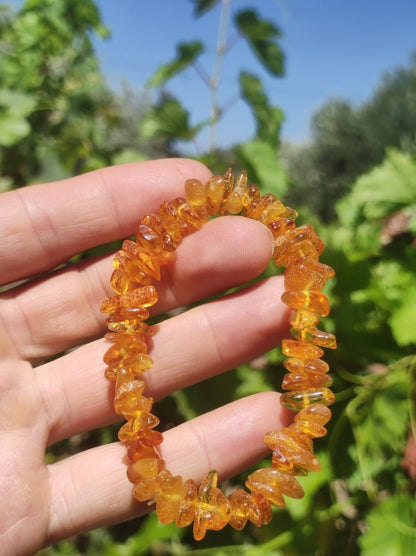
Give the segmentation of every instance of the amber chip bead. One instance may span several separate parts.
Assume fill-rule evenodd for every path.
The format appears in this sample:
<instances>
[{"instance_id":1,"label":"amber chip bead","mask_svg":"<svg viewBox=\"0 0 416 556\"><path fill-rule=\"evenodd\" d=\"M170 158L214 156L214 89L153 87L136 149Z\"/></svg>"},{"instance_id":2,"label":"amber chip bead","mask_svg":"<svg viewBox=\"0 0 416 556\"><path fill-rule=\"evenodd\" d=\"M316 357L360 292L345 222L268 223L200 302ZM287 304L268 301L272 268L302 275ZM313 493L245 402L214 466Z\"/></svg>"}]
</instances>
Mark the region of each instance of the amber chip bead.
<instances>
[{"instance_id":1,"label":"amber chip bead","mask_svg":"<svg viewBox=\"0 0 416 556\"><path fill-rule=\"evenodd\" d=\"M329 300L322 291L326 283L334 274L333 268L319 261L324 245L311 225L296 226L297 213L272 194L262 194L257 186L248 182L247 172L243 171L234 179L233 171L229 169L221 176L212 176L205 184L196 179L188 179L184 185L184 197L163 201L158 211L144 215L138 224L135 239L126 239L114 258L110 285L114 294L102 302L101 307L109 330L105 337L110 344L104 356L106 378L114 384L114 411L126 420L119 432L119 438L127 447L127 477L133 485L133 494L136 499L154 506L161 524L175 523L178 528L193 525L194 538L200 541L209 530L219 530L228 524L239 531L249 522L258 528L272 520L272 506L285 507L285 497L300 498L305 493L298 479L310 472L319 471L320 464L313 451L313 439L325 436L327 423L332 415L328 406L334 402L328 364L321 359L325 348L336 349L336 340L334 335L318 327L321 318L330 314ZM213 215L239 214L264 224L272 234L274 243L273 258L275 264L284 268L285 290L281 299L290 309L291 338L282 340L282 352L287 358L283 364L288 372L283 378L281 404L295 412L294 422L285 428L267 433L263 439L271 454L271 467L257 469L250 474L246 482L247 490L239 488L225 495L218 486L218 476L215 470L209 471L199 486L192 478L186 479L169 471L162 456L163 434L155 429L160 421L152 412L153 398L146 395L146 378L154 363L149 354L153 329L147 322L151 308L158 303L157 284L163 274L163 266L173 260L173 254L184 237L198 230Z\"/></svg>"}]
</instances>

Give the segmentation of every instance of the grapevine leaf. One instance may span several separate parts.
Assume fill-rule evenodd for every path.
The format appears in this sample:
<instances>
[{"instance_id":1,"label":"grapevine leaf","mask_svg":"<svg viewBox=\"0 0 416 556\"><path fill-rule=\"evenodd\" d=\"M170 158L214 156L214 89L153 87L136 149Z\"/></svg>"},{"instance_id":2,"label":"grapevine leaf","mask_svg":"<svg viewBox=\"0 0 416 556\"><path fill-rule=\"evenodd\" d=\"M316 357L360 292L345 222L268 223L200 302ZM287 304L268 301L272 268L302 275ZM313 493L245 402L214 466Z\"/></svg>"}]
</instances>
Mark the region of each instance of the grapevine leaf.
<instances>
[{"instance_id":1,"label":"grapevine leaf","mask_svg":"<svg viewBox=\"0 0 416 556\"><path fill-rule=\"evenodd\" d=\"M401 303L393 313L389 320L390 325L394 336L397 342L401 346L406 346L412 344L416 344L416 286L412 285L407 289L402 292L402 296Z\"/></svg>"},{"instance_id":2,"label":"grapevine leaf","mask_svg":"<svg viewBox=\"0 0 416 556\"><path fill-rule=\"evenodd\" d=\"M255 10L248 9L238 12L235 16L235 24L240 33L245 37L253 51L259 60L272 75L282 76L284 72L284 55L277 41L281 36L281 32L271 21L260 18Z\"/></svg>"},{"instance_id":3,"label":"grapevine leaf","mask_svg":"<svg viewBox=\"0 0 416 556\"><path fill-rule=\"evenodd\" d=\"M409 493L398 493L376 505L370 512L367 518L367 529L365 534L358 540L362 550L362 556L400 556L414 554L416 553L416 503L414 498Z\"/></svg>"},{"instance_id":4,"label":"grapevine leaf","mask_svg":"<svg viewBox=\"0 0 416 556\"><path fill-rule=\"evenodd\" d=\"M383 163L358 179L353 188L351 199L354 204L361 208L363 217L370 220L383 218L400 209L404 208L413 203L416 196L416 161L406 154L393 150L389 150Z\"/></svg>"},{"instance_id":5,"label":"grapevine leaf","mask_svg":"<svg viewBox=\"0 0 416 556\"><path fill-rule=\"evenodd\" d=\"M239 153L241 158L250 174L259 186L264 186L270 192L279 197L283 196L288 186L287 177L278 160L276 151L267 143L263 141L251 141L240 146Z\"/></svg>"},{"instance_id":6,"label":"grapevine leaf","mask_svg":"<svg viewBox=\"0 0 416 556\"><path fill-rule=\"evenodd\" d=\"M255 117L257 129L257 137L262 140L267 142L271 145L277 147L280 129L284 117L282 111L278 108L270 105L267 97L263 89L261 81L254 75L247 72L241 72L239 77L240 91L243 98L249 105Z\"/></svg>"},{"instance_id":7,"label":"grapevine leaf","mask_svg":"<svg viewBox=\"0 0 416 556\"><path fill-rule=\"evenodd\" d=\"M380 480L394 481L393 471L398 467L408 435L409 417L408 402L409 374L406 366L397 364L389 368L387 372L377 377L372 384L357 388L357 395L348 406L347 411L354 433L356 444L350 447L350 453L357 463L357 469L349 480L349 486L352 490L361 489L363 485L367 489L374 489L374 481Z\"/></svg>"},{"instance_id":8,"label":"grapevine leaf","mask_svg":"<svg viewBox=\"0 0 416 556\"><path fill-rule=\"evenodd\" d=\"M194 132L189 124L189 114L176 99L169 97L164 99L147 114L142 121L140 129L143 137L147 139L159 137L170 139L179 139L186 140L191 138Z\"/></svg>"},{"instance_id":9,"label":"grapevine leaf","mask_svg":"<svg viewBox=\"0 0 416 556\"><path fill-rule=\"evenodd\" d=\"M209 11L217 5L219 0L191 0L191 1L194 6L194 14L197 18L198 17Z\"/></svg>"},{"instance_id":10,"label":"grapevine leaf","mask_svg":"<svg viewBox=\"0 0 416 556\"><path fill-rule=\"evenodd\" d=\"M0 145L4 146L8 146L12 145L30 133L31 128L27 118L36 106L36 99L31 95L18 91L0 89L0 108L1 112L0 121Z\"/></svg>"},{"instance_id":11,"label":"grapevine leaf","mask_svg":"<svg viewBox=\"0 0 416 556\"><path fill-rule=\"evenodd\" d=\"M191 42L178 44L176 48L177 51L175 59L171 62L161 65L147 82L146 85L156 87L160 87L167 81L193 63L198 56L202 53L204 49L203 44L199 41L195 41Z\"/></svg>"}]
</instances>

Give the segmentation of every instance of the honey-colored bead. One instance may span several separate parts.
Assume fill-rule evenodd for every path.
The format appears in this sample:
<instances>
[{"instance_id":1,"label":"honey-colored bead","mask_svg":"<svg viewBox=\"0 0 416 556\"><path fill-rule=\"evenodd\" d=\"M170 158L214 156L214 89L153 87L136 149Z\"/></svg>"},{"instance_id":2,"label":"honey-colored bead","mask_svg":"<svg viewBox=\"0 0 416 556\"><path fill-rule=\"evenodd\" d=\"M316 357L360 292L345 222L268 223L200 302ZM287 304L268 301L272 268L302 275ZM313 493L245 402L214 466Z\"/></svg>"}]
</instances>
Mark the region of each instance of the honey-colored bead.
<instances>
[{"instance_id":1,"label":"honey-colored bead","mask_svg":"<svg viewBox=\"0 0 416 556\"><path fill-rule=\"evenodd\" d=\"M296 228L296 224L294 220L290 218L281 218L268 224L267 226L271 232L275 240L285 234L289 231Z\"/></svg>"},{"instance_id":2,"label":"honey-colored bead","mask_svg":"<svg viewBox=\"0 0 416 556\"><path fill-rule=\"evenodd\" d=\"M281 248L277 247L273 254L273 260L277 266L285 267L289 266L302 258L318 261L319 255L314 244L310 241L306 240L305 241L297 242L290 246L282 252Z\"/></svg>"},{"instance_id":3,"label":"honey-colored bead","mask_svg":"<svg viewBox=\"0 0 416 556\"><path fill-rule=\"evenodd\" d=\"M198 501L197 496L197 486L195 482L191 479L184 482L183 489L183 494L178 508L176 517L175 522L176 526L181 528L190 525L194 519L196 507Z\"/></svg>"},{"instance_id":4,"label":"honey-colored bead","mask_svg":"<svg viewBox=\"0 0 416 556\"><path fill-rule=\"evenodd\" d=\"M164 481L169 480L173 476L167 469L163 468L158 475L154 477L146 478L138 478L135 482L135 486L133 492L134 498L142 502L147 501L149 505L151 504L161 491Z\"/></svg>"},{"instance_id":5,"label":"honey-colored bead","mask_svg":"<svg viewBox=\"0 0 416 556\"><path fill-rule=\"evenodd\" d=\"M103 313L112 313L123 307L141 307L145 308L154 305L158 299L158 293L153 285L140 287L125 294L111 297L103 301L99 310Z\"/></svg>"},{"instance_id":6,"label":"honey-colored bead","mask_svg":"<svg viewBox=\"0 0 416 556\"><path fill-rule=\"evenodd\" d=\"M134 266L132 263L129 267L125 264L126 272L132 275L132 279L142 280L142 275L149 278L159 281L161 276L160 271L160 266L158 257L150 253L146 250L137 246L132 240L126 240L123 244L123 251L128 252L129 256L134 258ZM126 251L128 247L131 251Z\"/></svg>"},{"instance_id":7,"label":"honey-colored bead","mask_svg":"<svg viewBox=\"0 0 416 556\"><path fill-rule=\"evenodd\" d=\"M328 266L313 260L313 259L302 257L286 268L284 280L286 290L291 291L313 290L318 291L322 290L326 283L327 278L331 277L330 270L333 274L333 269Z\"/></svg>"},{"instance_id":8,"label":"honey-colored bead","mask_svg":"<svg viewBox=\"0 0 416 556\"><path fill-rule=\"evenodd\" d=\"M283 472L273 468L264 468L255 471L254 473L250 474L246 483L247 488L255 493L259 493L266 497L272 505L279 507L285 507L284 494L293 498L300 498L304 496L304 491L298 482L292 474Z\"/></svg>"},{"instance_id":9,"label":"honey-colored bead","mask_svg":"<svg viewBox=\"0 0 416 556\"><path fill-rule=\"evenodd\" d=\"M277 220L285 215L286 211L286 207L272 194L266 194L255 200L244 210L243 215L249 218L257 220L265 224L266 225Z\"/></svg>"},{"instance_id":10,"label":"honey-colored bead","mask_svg":"<svg viewBox=\"0 0 416 556\"><path fill-rule=\"evenodd\" d=\"M159 221L157 221L158 229L156 230L148 224L142 223L139 225L136 231L136 240L139 245L158 256L159 262L161 259L161 255L165 252L173 252L176 248L176 244L161 226ZM161 260L166 260L163 256Z\"/></svg>"},{"instance_id":11,"label":"honey-colored bead","mask_svg":"<svg viewBox=\"0 0 416 556\"><path fill-rule=\"evenodd\" d=\"M293 372L285 375L282 382L282 389L287 390L301 390L305 389L314 388L319 389L323 387L329 387L333 383L332 378L328 374L307 372L297 373Z\"/></svg>"},{"instance_id":12,"label":"honey-colored bead","mask_svg":"<svg viewBox=\"0 0 416 556\"><path fill-rule=\"evenodd\" d=\"M178 245L181 241L183 236L182 231L184 226L180 224L175 206L174 201L169 201L161 204L159 210L159 215L162 226ZM185 202L185 199L180 201Z\"/></svg>"},{"instance_id":13,"label":"honey-colored bead","mask_svg":"<svg viewBox=\"0 0 416 556\"><path fill-rule=\"evenodd\" d=\"M144 216L141 221L136 236L137 243L141 244L144 237L142 233L144 231L141 226L147 227L154 231L160 237L160 244L158 245L158 249L153 248L147 249L150 251L156 253L171 252L175 251L178 244L167 231L162 224L161 218L159 214L150 213ZM143 245L147 248L146 240Z\"/></svg>"},{"instance_id":14,"label":"honey-colored bead","mask_svg":"<svg viewBox=\"0 0 416 556\"><path fill-rule=\"evenodd\" d=\"M143 429L139 434L137 438L128 448L127 453L129 460L133 463L143 458L156 458L160 457L156 449L157 446L163 442L163 436L160 432L150 429Z\"/></svg>"},{"instance_id":15,"label":"honey-colored bead","mask_svg":"<svg viewBox=\"0 0 416 556\"><path fill-rule=\"evenodd\" d=\"M331 416L331 410L327 406L320 404L313 404L306 407L296 414L294 418L294 422L298 423L304 420L312 420L322 425L324 425L330 420Z\"/></svg>"},{"instance_id":16,"label":"honey-colored bead","mask_svg":"<svg viewBox=\"0 0 416 556\"><path fill-rule=\"evenodd\" d=\"M121 341L116 341L106 352L103 359L106 364L112 367L116 367L117 366L126 368L131 367L139 372L143 372L152 367L152 359L145 354L146 346L141 337L139 336L134 338L130 338L130 342L125 340Z\"/></svg>"},{"instance_id":17,"label":"honey-colored bead","mask_svg":"<svg viewBox=\"0 0 416 556\"><path fill-rule=\"evenodd\" d=\"M177 206L177 212L182 228L182 234L184 235L192 233L200 228L207 219L202 219L200 215L185 201Z\"/></svg>"},{"instance_id":18,"label":"honey-colored bead","mask_svg":"<svg viewBox=\"0 0 416 556\"><path fill-rule=\"evenodd\" d=\"M200 541L205 535L207 530L220 530L229 522L231 515L230 505L226 497L217 486L217 475L215 471L211 471L201 483L198 493L198 502L196 505L193 528L194 538Z\"/></svg>"},{"instance_id":19,"label":"honey-colored bead","mask_svg":"<svg viewBox=\"0 0 416 556\"><path fill-rule=\"evenodd\" d=\"M242 530L245 526L248 520L258 527L264 524L269 523L272 517L272 512L270 504L265 497L257 493L253 493L251 494L240 488L234 491L228 498L231 510L231 515L229 523L232 527L238 530Z\"/></svg>"},{"instance_id":20,"label":"honey-colored bead","mask_svg":"<svg viewBox=\"0 0 416 556\"><path fill-rule=\"evenodd\" d=\"M312 327L319 323L320 319L320 315L316 313L307 310L303 310L297 311L292 310L289 316L289 322L293 328L298 330Z\"/></svg>"},{"instance_id":21,"label":"honey-colored bead","mask_svg":"<svg viewBox=\"0 0 416 556\"><path fill-rule=\"evenodd\" d=\"M331 349L336 349L337 345L335 336L333 334L325 332L320 330L315 327L308 327L300 330L292 329L291 332L294 338L304 342L309 342L315 345Z\"/></svg>"},{"instance_id":22,"label":"honey-colored bead","mask_svg":"<svg viewBox=\"0 0 416 556\"><path fill-rule=\"evenodd\" d=\"M205 185L196 179L188 179L185 183L185 193L186 199L190 206L198 213L202 220L207 221L209 213L209 208L207 199L205 193Z\"/></svg>"},{"instance_id":23,"label":"honey-colored bead","mask_svg":"<svg viewBox=\"0 0 416 556\"><path fill-rule=\"evenodd\" d=\"M164 524L172 523L176 518L184 493L183 479L179 476L168 478L161 483L159 492L156 497L156 511L159 521Z\"/></svg>"},{"instance_id":24,"label":"honey-colored bead","mask_svg":"<svg viewBox=\"0 0 416 556\"><path fill-rule=\"evenodd\" d=\"M127 418L133 417L140 413L152 411L153 399L150 397L146 397L138 394L139 388L136 389L135 383L140 381L133 381L129 384L127 384L116 392L114 402L114 408L116 413L122 415Z\"/></svg>"},{"instance_id":25,"label":"honey-colored bead","mask_svg":"<svg viewBox=\"0 0 416 556\"><path fill-rule=\"evenodd\" d=\"M328 316L330 309L328 298L321 291L285 291L281 297L283 302L294 310L307 310L318 314L321 316Z\"/></svg>"},{"instance_id":26,"label":"honey-colored bead","mask_svg":"<svg viewBox=\"0 0 416 556\"><path fill-rule=\"evenodd\" d=\"M248 519L257 527L268 524L272 518L272 509L270 503L265 496L257 492L251 492L251 498Z\"/></svg>"},{"instance_id":27,"label":"honey-colored bead","mask_svg":"<svg viewBox=\"0 0 416 556\"><path fill-rule=\"evenodd\" d=\"M110 284L112 289L116 294L120 295L124 294L140 285L137 281L132 281L126 271L121 269L117 268L112 273L110 280ZM150 284L150 277L149 282Z\"/></svg>"},{"instance_id":28,"label":"honey-colored bead","mask_svg":"<svg viewBox=\"0 0 416 556\"><path fill-rule=\"evenodd\" d=\"M208 214L212 216L216 215L219 211L223 199L225 188L225 184L222 176L217 175L210 178L206 183L205 190L205 194L207 202L208 208Z\"/></svg>"},{"instance_id":29,"label":"honey-colored bead","mask_svg":"<svg viewBox=\"0 0 416 556\"><path fill-rule=\"evenodd\" d=\"M223 213L236 214L240 213L243 209L243 200L246 194L248 189L247 182L247 173L243 170L236 179L235 184L233 190L229 193L228 197L225 201L223 209Z\"/></svg>"},{"instance_id":30,"label":"honey-colored bead","mask_svg":"<svg viewBox=\"0 0 416 556\"><path fill-rule=\"evenodd\" d=\"M265 437L265 443L273 450L272 461L273 468L279 469L284 472L290 472L295 468L300 468L309 471L316 471L320 470L320 464L318 460L314 455L312 449L312 443L309 438L301 432L289 427L278 432L268 433Z\"/></svg>"},{"instance_id":31,"label":"honey-colored bead","mask_svg":"<svg viewBox=\"0 0 416 556\"><path fill-rule=\"evenodd\" d=\"M303 359L309 359L320 358L324 353L322 349L317 346L310 343L294 340L286 339L282 341L282 353L287 356Z\"/></svg>"},{"instance_id":32,"label":"honey-colored bead","mask_svg":"<svg viewBox=\"0 0 416 556\"><path fill-rule=\"evenodd\" d=\"M228 212L225 206L229 196L232 191L234 183L234 176L232 168L228 168L224 174L223 179L224 186L223 197L219 209L219 214L224 216Z\"/></svg>"},{"instance_id":33,"label":"honey-colored bead","mask_svg":"<svg viewBox=\"0 0 416 556\"><path fill-rule=\"evenodd\" d=\"M152 333L152 328L143 321L149 317L149 312L145 309L140 307L138 308L128 308L120 309L111 314L105 321L110 331L117 332L123 334L131 334L140 331L141 333L150 334Z\"/></svg>"},{"instance_id":34,"label":"honey-colored bead","mask_svg":"<svg viewBox=\"0 0 416 556\"><path fill-rule=\"evenodd\" d=\"M132 483L136 483L138 481L142 479L151 479L156 477L165 467L165 463L163 459L157 458L142 458L128 466L127 473L128 478Z\"/></svg>"},{"instance_id":35,"label":"honey-colored bead","mask_svg":"<svg viewBox=\"0 0 416 556\"><path fill-rule=\"evenodd\" d=\"M242 489L236 489L232 494L228 496L228 500L230 505L231 513L229 524L234 528L238 530L242 530L245 526L248 519L250 504L251 495L246 491Z\"/></svg>"},{"instance_id":36,"label":"honey-colored bead","mask_svg":"<svg viewBox=\"0 0 416 556\"><path fill-rule=\"evenodd\" d=\"M143 429L156 427L160 422L158 418L150 413L145 411L143 411L128 420L119 430L118 437L121 442L130 443L134 442L137 438L138 435Z\"/></svg>"},{"instance_id":37,"label":"honey-colored bead","mask_svg":"<svg viewBox=\"0 0 416 556\"><path fill-rule=\"evenodd\" d=\"M310 372L327 373L329 370L329 365L325 361L316 358L310 359L291 358L287 359L283 362L284 367L290 372Z\"/></svg>"},{"instance_id":38,"label":"honey-colored bead","mask_svg":"<svg viewBox=\"0 0 416 556\"><path fill-rule=\"evenodd\" d=\"M297 242L298 243L306 241L310 241L314 245L318 255L322 253L324 246L323 242L318 236L315 231L312 225L308 224L305 224L289 231L276 242L276 247L280 246L282 254L287 250L294 246Z\"/></svg>"},{"instance_id":39,"label":"honey-colored bead","mask_svg":"<svg viewBox=\"0 0 416 556\"><path fill-rule=\"evenodd\" d=\"M293 391L285 393L279 398L282 405L294 411L298 411L310 405L317 403L325 405L331 405L335 402L335 397L331 390L327 388L323 388L319 389L311 389L300 391Z\"/></svg>"},{"instance_id":40,"label":"honey-colored bead","mask_svg":"<svg viewBox=\"0 0 416 556\"><path fill-rule=\"evenodd\" d=\"M254 201L260 197L260 192L257 186L253 184L248 187L248 188L245 193L242 200L243 204L243 207L248 208L253 202Z\"/></svg>"}]
</instances>

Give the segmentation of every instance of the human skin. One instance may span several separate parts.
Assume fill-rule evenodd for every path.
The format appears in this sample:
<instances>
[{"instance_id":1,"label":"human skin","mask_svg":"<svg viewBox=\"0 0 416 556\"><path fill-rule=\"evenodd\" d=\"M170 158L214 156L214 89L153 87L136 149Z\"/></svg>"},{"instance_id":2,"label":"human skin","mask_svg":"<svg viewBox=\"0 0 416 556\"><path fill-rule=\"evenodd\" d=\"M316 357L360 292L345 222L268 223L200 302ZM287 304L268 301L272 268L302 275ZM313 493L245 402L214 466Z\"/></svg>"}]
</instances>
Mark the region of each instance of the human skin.
<instances>
[{"instance_id":1,"label":"human skin","mask_svg":"<svg viewBox=\"0 0 416 556\"><path fill-rule=\"evenodd\" d=\"M118 442L93 448L53 464L45 464L45 449L66 437L120 421L112 407L113 385L105 380L102 357L108 345L103 338L106 317L99 312L100 301L112 294L109 284L112 266L112 255L65 264L72 256L95 246L132 235L142 215L157 210L161 202L184 195L183 182L190 177L205 181L212 173L194 160L168 159L111 167L64 181L27 187L0 195L0 282L4 287L0 297L0 543L4 556L32 554L42 547L74 534L145 514L150 508L133 500L131 484L126 477L125 447ZM273 277L208 304L200 305L162 322L152 340L153 368L146 373L146 394L158 400L179 389L226 371L255 358L275 346L287 335L287 307L279 300L284 288L281 277ZM157 285L159 299L151 314L163 313L219 293L253 279L266 267L272 252L272 236L262 224L236 216L215 219L183 241L173 262L164 267L162 281ZM279 403L279 393L264 392L224 406L168 431L160 449L171 473L199 481L211 469L217 469L221 481L242 471L268 452L263 442L264 433L286 426L291 418Z\"/></svg>"}]
</instances>

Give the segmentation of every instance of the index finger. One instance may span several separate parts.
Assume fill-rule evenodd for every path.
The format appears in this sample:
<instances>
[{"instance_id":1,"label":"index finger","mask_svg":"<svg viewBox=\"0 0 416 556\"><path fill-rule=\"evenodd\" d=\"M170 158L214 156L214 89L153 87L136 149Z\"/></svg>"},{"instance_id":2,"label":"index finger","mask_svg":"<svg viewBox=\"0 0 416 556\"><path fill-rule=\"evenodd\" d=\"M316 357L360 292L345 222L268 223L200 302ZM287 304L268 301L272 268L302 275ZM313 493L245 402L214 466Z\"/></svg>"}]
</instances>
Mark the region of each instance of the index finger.
<instances>
[{"instance_id":1,"label":"index finger","mask_svg":"<svg viewBox=\"0 0 416 556\"><path fill-rule=\"evenodd\" d=\"M161 202L183 194L183 185L185 180L192 177L205 181L212 173L198 161L182 159L167 159L142 162L110 167L66 180L23 188L0 195L0 255L0 284L8 283L50 270L66 261L72 256L91 247L128 236L134 231L139 216L158 209Z\"/></svg>"}]
</instances>

